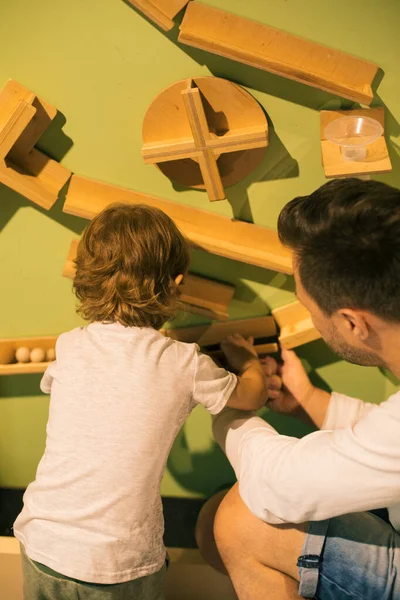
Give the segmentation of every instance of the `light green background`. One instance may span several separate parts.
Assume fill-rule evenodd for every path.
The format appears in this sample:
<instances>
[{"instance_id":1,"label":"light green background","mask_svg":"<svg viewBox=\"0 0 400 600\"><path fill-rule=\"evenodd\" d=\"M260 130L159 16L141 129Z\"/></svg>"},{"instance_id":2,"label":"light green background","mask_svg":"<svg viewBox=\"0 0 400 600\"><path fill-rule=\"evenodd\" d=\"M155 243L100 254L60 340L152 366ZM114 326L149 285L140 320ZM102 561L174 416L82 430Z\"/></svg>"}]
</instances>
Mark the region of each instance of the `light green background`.
<instances>
[{"instance_id":1,"label":"light green background","mask_svg":"<svg viewBox=\"0 0 400 600\"><path fill-rule=\"evenodd\" d=\"M329 94L177 43L177 28L165 35L122 0L0 0L0 86L12 77L55 105L66 118L63 137L55 126L42 138L41 147L57 157L63 154L62 163L76 173L227 215L274 227L281 207L293 197L313 190L325 181L321 165L318 110L322 108L348 108L353 105ZM141 159L141 122L150 102L164 87L183 78L210 74L227 78L245 86L264 107L270 120L271 142L264 161L248 180L228 190L228 201L209 204L203 191L177 190L154 166L145 166ZM79 324L69 280L62 279L61 272L70 241L80 233L87 222L62 214L62 199L47 213L4 187L0 187L0 276L1 286L0 337L58 334ZM378 178L400 188L399 155L400 80L398 74L400 1L392 0L216 0L208 3L378 63L385 72L373 105L387 105L386 130L394 171ZM48 399L39 393L39 376L0 377L0 486L23 487L32 479L44 446ZM232 479L232 472L211 438L209 415L197 408L186 424L173 449L161 490L168 495L206 495ZM193 256L193 271L235 283L237 290L230 314L233 318L261 315L294 299L292 278L199 252ZM375 369L366 369L340 362L318 341L299 350L316 380L334 389L378 403L396 388L397 383ZM272 416L272 420L281 430L300 435L306 430L298 424Z\"/></svg>"}]
</instances>

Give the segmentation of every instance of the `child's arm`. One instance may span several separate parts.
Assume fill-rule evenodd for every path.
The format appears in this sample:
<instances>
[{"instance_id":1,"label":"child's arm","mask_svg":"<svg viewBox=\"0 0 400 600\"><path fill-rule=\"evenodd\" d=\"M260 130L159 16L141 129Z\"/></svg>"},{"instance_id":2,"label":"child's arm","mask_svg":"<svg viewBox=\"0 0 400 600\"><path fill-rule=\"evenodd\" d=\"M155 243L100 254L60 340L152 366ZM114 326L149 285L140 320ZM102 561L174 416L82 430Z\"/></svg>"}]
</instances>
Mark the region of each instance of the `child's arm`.
<instances>
[{"instance_id":1,"label":"child's arm","mask_svg":"<svg viewBox=\"0 0 400 600\"><path fill-rule=\"evenodd\" d=\"M267 400L268 396L265 373L254 347L252 338L246 339L238 334L229 337L220 345L223 351L231 368L238 373L238 378L236 386L227 403L228 407L249 411L256 410L264 406Z\"/></svg>"}]
</instances>

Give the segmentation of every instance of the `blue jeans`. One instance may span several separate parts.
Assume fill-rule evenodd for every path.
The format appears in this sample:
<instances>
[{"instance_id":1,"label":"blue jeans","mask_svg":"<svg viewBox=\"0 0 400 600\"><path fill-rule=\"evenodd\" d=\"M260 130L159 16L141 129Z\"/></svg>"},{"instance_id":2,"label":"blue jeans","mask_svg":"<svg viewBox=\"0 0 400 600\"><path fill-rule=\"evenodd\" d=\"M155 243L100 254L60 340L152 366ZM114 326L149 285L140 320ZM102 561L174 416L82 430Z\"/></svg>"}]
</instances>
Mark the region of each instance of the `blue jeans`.
<instances>
[{"instance_id":1,"label":"blue jeans","mask_svg":"<svg viewBox=\"0 0 400 600\"><path fill-rule=\"evenodd\" d=\"M340 516L324 521L310 523L308 531L298 563L300 577L299 594L305 598L314 598L318 600L400 600L400 536L391 525L372 513L366 512Z\"/></svg>"}]
</instances>

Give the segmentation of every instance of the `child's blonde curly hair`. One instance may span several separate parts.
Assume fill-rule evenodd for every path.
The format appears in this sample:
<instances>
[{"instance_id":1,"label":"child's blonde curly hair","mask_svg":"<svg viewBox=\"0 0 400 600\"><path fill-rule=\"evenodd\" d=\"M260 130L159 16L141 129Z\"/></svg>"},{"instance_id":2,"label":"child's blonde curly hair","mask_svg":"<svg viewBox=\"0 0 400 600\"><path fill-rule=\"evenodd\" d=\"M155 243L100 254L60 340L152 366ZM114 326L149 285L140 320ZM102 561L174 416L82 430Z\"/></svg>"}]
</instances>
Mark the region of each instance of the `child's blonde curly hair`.
<instances>
[{"instance_id":1,"label":"child's blonde curly hair","mask_svg":"<svg viewBox=\"0 0 400 600\"><path fill-rule=\"evenodd\" d=\"M97 215L84 232L78 247L76 261L76 275L74 281L74 291L80 302L79 312L87 321L116 322L126 326L152 327L158 329L168 320L175 316L179 307L179 290L175 280L179 274L185 275L189 266L189 245L169 216L159 209L144 205L114 204Z\"/></svg>"}]
</instances>

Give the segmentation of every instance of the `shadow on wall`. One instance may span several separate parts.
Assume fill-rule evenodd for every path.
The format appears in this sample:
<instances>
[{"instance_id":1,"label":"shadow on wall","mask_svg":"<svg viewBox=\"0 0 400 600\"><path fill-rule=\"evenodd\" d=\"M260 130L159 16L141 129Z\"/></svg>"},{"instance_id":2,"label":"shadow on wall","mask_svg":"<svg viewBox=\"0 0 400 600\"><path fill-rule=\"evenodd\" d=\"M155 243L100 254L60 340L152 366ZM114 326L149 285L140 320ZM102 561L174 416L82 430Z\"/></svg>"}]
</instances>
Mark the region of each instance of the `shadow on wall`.
<instances>
[{"instance_id":1,"label":"shadow on wall","mask_svg":"<svg viewBox=\"0 0 400 600\"><path fill-rule=\"evenodd\" d=\"M66 117L58 110L56 116L51 122L49 126L40 138L36 146L41 151L54 160L60 162L66 155L74 143L71 138L65 134L62 129L66 122Z\"/></svg>"},{"instance_id":2,"label":"shadow on wall","mask_svg":"<svg viewBox=\"0 0 400 600\"><path fill-rule=\"evenodd\" d=\"M69 183L67 182L60 192L58 199L50 210L45 210L6 186L0 184L1 207L0 216L0 231L5 227L8 222L20 208L33 207L41 213L49 217L53 220L77 234L81 234L84 229L87 225L88 221L62 212L62 208L64 204Z\"/></svg>"},{"instance_id":3,"label":"shadow on wall","mask_svg":"<svg viewBox=\"0 0 400 600\"><path fill-rule=\"evenodd\" d=\"M283 179L294 178L299 176L299 168L298 163L289 153L276 132L268 115L266 115L268 121L269 131L269 141L263 158L259 165L245 178L237 184L225 188L227 201L231 204L233 218L251 223L254 222L247 191L252 184L262 181L269 181ZM174 181L171 181L174 190L178 192L189 190L189 188ZM199 189L198 192L204 194L204 190Z\"/></svg>"}]
</instances>

